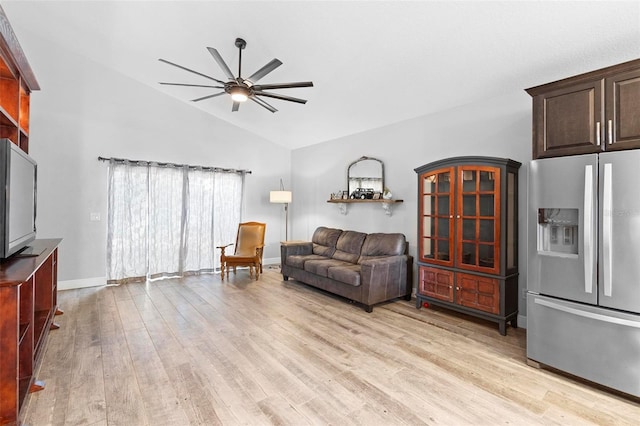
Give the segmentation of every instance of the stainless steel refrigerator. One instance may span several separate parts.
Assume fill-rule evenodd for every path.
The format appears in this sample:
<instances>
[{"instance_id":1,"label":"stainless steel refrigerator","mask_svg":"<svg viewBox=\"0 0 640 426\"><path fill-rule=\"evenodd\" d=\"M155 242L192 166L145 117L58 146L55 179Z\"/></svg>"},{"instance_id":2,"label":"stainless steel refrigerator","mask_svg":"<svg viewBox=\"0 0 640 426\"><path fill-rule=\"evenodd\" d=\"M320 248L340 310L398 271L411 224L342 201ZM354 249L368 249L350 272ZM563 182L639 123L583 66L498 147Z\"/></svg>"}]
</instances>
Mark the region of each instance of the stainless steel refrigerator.
<instances>
[{"instance_id":1,"label":"stainless steel refrigerator","mask_svg":"<svg viewBox=\"0 0 640 426\"><path fill-rule=\"evenodd\" d=\"M536 160L531 162L529 176L527 302L527 358L626 393L640 397L640 150L623 151Z\"/></svg>"}]
</instances>

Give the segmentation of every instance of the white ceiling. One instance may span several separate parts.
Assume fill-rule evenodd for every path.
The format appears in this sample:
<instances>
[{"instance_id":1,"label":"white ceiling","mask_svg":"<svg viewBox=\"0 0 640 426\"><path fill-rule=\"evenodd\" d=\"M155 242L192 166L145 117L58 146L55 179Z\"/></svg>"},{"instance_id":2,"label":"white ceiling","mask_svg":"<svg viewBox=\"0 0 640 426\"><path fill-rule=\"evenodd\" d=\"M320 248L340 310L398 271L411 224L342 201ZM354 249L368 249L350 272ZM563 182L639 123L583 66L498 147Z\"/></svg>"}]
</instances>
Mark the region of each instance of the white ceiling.
<instances>
[{"instance_id":1,"label":"white ceiling","mask_svg":"<svg viewBox=\"0 0 640 426\"><path fill-rule=\"evenodd\" d=\"M158 81L210 84L208 80L159 62L160 57L223 80L224 75L205 47L216 47L235 74L239 55L233 41L240 36L248 42L243 54L243 77L249 75L275 57L285 63L260 81L264 84L313 80L315 87L280 90L282 94L309 99L306 105L268 99L279 111L273 114L251 102L242 105L239 112L231 113L231 100L225 96L190 104L220 118L289 148L306 146L447 109L640 57L640 1L530 1L407 1L58 1L2 0L2 5L16 32L27 31L63 45L80 54L184 102L209 93L207 89L161 86Z\"/></svg>"}]
</instances>

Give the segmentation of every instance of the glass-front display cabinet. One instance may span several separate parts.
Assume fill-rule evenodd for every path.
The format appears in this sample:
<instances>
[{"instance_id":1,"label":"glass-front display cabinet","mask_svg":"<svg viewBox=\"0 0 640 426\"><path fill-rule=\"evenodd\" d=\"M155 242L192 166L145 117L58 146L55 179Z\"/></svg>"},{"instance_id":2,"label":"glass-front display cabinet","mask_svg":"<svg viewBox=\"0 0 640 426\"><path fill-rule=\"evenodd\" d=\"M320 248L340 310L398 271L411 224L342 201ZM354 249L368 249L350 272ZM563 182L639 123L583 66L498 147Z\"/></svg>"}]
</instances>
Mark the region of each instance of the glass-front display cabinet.
<instances>
[{"instance_id":1,"label":"glass-front display cabinet","mask_svg":"<svg viewBox=\"0 0 640 426\"><path fill-rule=\"evenodd\" d=\"M521 164L513 160L490 157L457 157L430 163L415 169L418 176L418 204L419 280L417 292L417 307L427 306L430 302L498 322L501 334L506 334L506 323L510 322L513 328L517 327L518 293L517 225L518 171Z\"/></svg>"}]
</instances>

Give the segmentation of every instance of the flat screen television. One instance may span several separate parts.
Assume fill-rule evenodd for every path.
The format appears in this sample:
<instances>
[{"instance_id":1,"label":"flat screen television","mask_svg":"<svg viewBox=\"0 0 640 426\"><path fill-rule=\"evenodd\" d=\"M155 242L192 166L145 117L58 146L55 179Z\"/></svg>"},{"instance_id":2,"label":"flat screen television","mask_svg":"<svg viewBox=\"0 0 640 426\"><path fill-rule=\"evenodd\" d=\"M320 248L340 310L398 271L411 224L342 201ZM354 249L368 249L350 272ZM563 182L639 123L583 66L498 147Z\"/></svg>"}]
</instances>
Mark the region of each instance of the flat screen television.
<instances>
[{"instance_id":1,"label":"flat screen television","mask_svg":"<svg viewBox=\"0 0 640 426\"><path fill-rule=\"evenodd\" d=\"M0 208L0 258L7 258L25 249L36 237L36 212L37 190L37 162L8 139L0 139L0 188L1 193Z\"/></svg>"}]
</instances>

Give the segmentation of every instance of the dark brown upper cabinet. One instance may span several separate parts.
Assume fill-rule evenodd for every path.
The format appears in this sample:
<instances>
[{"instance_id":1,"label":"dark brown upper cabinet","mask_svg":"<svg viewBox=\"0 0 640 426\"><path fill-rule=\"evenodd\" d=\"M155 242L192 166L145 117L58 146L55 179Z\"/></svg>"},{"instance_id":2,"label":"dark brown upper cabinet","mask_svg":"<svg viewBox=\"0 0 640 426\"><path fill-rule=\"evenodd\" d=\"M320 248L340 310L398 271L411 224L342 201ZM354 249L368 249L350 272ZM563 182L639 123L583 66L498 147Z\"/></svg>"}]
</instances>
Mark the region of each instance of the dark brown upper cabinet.
<instances>
[{"instance_id":1,"label":"dark brown upper cabinet","mask_svg":"<svg viewBox=\"0 0 640 426\"><path fill-rule=\"evenodd\" d=\"M531 88L526 90L533 98L533 159L541 158L640 148L640 59Z\"/></svg>"}]
</instances>

